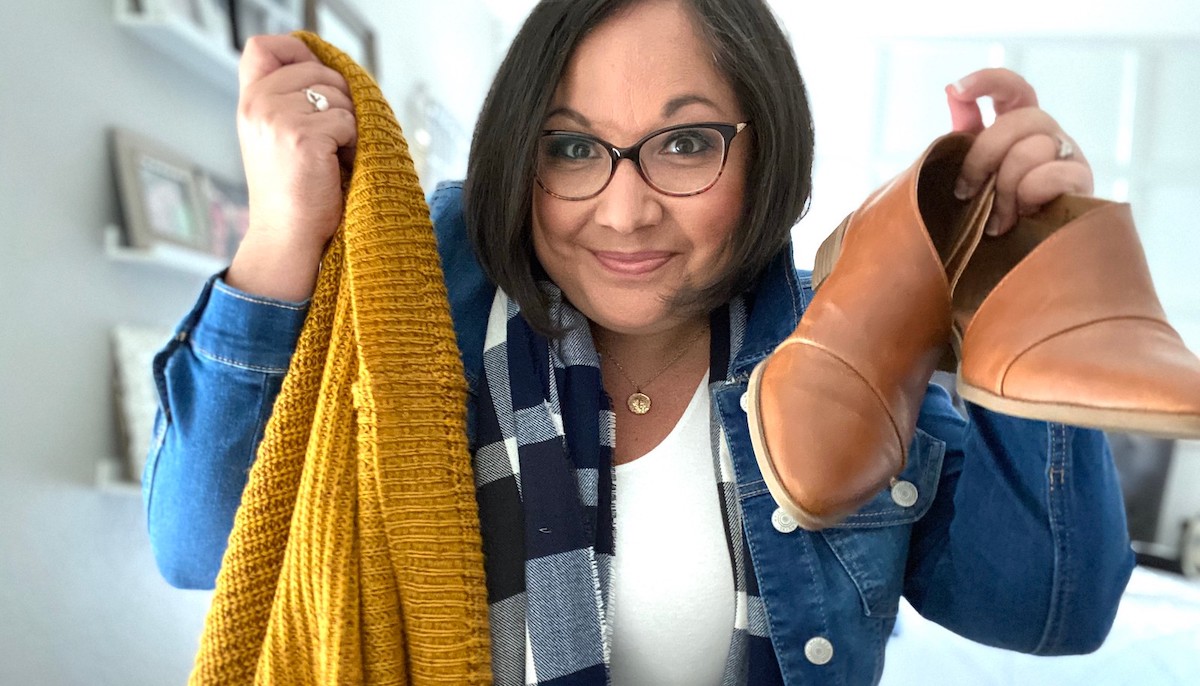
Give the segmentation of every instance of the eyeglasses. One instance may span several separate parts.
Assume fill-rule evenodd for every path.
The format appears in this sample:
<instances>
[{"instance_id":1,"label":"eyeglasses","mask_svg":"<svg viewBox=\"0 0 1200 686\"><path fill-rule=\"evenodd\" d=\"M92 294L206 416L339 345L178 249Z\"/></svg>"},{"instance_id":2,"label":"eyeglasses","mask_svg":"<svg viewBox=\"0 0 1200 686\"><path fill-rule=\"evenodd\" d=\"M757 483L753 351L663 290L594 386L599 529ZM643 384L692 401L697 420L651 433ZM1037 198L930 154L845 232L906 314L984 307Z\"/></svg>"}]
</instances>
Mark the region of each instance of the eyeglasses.
<instances>
[{"instance_id":1,"label":"eyeglasses","mask_svg":"<svg viewBox=\"0 0 1200 686\"><path fill-rule=\"evenodd\" d=\"M707 191L719 180L727 160L729 147L735 136L749 126L749 122L733 124L705 122L672 126L652 132L630 147L621 148L589 134L558 130L545 131L539 140L535 173L538 184L550 195L563 200L585 200L599 195L612 180L620 160L629 159L650 187L665 195L679 197L696 195Z\"/></svg>"}]
</instances>

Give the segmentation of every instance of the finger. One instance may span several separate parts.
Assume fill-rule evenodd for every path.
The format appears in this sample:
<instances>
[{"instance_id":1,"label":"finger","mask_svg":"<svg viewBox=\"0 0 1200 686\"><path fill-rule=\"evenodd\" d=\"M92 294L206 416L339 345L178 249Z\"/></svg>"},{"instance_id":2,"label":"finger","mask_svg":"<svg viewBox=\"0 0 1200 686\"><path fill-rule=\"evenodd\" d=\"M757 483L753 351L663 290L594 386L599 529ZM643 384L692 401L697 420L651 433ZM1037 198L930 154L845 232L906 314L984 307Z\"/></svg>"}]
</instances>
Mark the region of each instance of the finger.
<instances>
[{"instance_id":1,"label":"finger","mask_svg":"<svg viewBox=\"0 0 1200 686\"><path fill-rule=\"evenodd\" d=\"M356 120L353 113L346 109L338 108L320 112L292 113L282 117L280 121L286 123L276 129L279 133L276 144L281 144L292 152L298 152L304 161L310 162L323 156L338 153L344 148L354 149L357 144L357 133Z\"/></svg>"},{"instance_id":2,"label":"finger","mask_svg":"<svg viewBox=\"0 0 1200 686\"><path fill-rule=\"evenodd\" d=\"M1015 142L1007 152L996 174L995 194L991 215L984 231L990 235L999 235L1014 225L1018 214L1018 187L1022 179L1038 166L1054 160L1057 150L1057 142L1048 135L1036 134Z\"/></svg>"},{"instance_id":3,"label":"finger","mask_svg":"<svg viewBox=\"0 0 1200 686\"><path fill-rule=\"evenodd\" d=\"M1090 166L1074 160L1055 160L1035 166L1017 180L1016 188L1009 188L1005 199L1001 204L999 196L984 231L990 235L1001 235L1015 226L1020 217L1031 215L1038 211L1047 203L1066 193L1092 195L1093 179Z\"/></svg>"},{"instance_id":4,"label":"finger","mask_svg":"<svg viewBox=\"0 0 1200 686\"><path fill-rule=\"evenodd\" d=\"M328 107L325 111L336 109L341 109L354 112L353 103L349 96L331 87L325 86L315 86L310 89L325 97L328 102ZM275 97L283 98L288 103L288 111L302 112L316 114L324 111L317 109L314 103L309 101L306 88Z\"/></svg>"},{"instance_id":5,"label":"finger","mask_svg":"<svg viewBox=\"0 0 1200 686\"><path fill-rule=\"evenodd\" d=\"M1035 90L1025 79L1011 70L999 68L977 70L954 83L948 93L960 101L975 101L982 97L992 98L996 114L1000 115L1016 109L1039 106Z\"/></svg>"},{"instance_id":6,"label":"finger","mask_svg":"<svg viewBox=\"0 0 1200 686\"><path fill-rule=\"evenodd\" d=\"M301 91L306 88L317 87L320 92L327 95L333 90L337 90L349 98L350 94L347 82L341 74L321 63L306 62L302 64L290 65L279 69L260 80L254 87L255 91L279 94Z\"/></svg>"},{"instance_id":7,"label":"finger","mask_svg":"<svg viewBox=\"0 0 1200 686\"><path fill-rule=\"evenodd\" d=\"M239 63L239 88L243 90L260 79L285 65L306 62L320 62L302 41L290 35L261 35L248 38Z\"/></svg>"},{"instance_id":8,"label":"finger","mask_svg":"<svg viewBox=\"0 0 1200 686\"><path fill-rule=\"evenodd\" d=\"M1091 168L1074 159L1051 161L1036 167L1022 178L1017 188L1018 214L1022 216L1031 215L1047 203L1064 194L1071 193L1091 196L1094 190L1094 180Z\"/></svg>"},{"instance_id":9,"label":"finger","mask_svg":"<svg viewBox=\"0 0 1200 686\"><path fill-rule=\"evenodd\" d=\"M958 132L964 131L978 133L984 130L984 124L978 103L974 100L962 100L956 95L954 83L946 87L947 100L951 115L952 130Z\"/></svg>"},{"instance_id":10,"label":"finger","mask_svg":"<svg viewBox=\"0 0 1200 686\"><path fill-rule=\"evenodd\" d=\"M1054 136L1062 130L1049 114L1035 107L1026 107L998 117L992 126L979 133L965 157L955 190L956 196L963 200L973 197L992 174L996 173L1011 148L1020 140L1039 134Z\"/></svg>"},{"instance_id":11,"label":"finger","mask_svg":"<svg viewBox=\"0 0 1200 686\"><path fill-rule=\"evenodd\" d=\"M323 112L315 113L312 119L319 124L321 132L326 133L335 144L339 153L344 149L354 149L357 144L357 132L356 119L353 113L346 109L338 108Z\"/></svg>"}]
</instances>

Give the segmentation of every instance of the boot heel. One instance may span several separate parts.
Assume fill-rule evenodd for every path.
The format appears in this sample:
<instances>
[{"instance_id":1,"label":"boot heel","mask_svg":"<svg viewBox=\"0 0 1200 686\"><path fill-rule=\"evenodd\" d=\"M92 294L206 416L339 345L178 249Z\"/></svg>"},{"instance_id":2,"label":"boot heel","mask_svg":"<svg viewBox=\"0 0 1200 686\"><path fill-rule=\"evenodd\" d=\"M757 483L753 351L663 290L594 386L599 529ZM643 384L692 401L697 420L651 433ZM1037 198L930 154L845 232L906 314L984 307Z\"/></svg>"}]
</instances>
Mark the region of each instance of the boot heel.
<instances>
[{"instance_id":1,"label":"boot heel","mask_svg":"<svg viewBox=\"0 0 1200 686\"><path fill-rule=\"evenodd\" d=\"M820 245L814 259L813 279L812 283L814 291L818 289L833 270L841 251L842 244L846 230L853 216L852 212L839 225Z\"/></svg>"}]
</instances>

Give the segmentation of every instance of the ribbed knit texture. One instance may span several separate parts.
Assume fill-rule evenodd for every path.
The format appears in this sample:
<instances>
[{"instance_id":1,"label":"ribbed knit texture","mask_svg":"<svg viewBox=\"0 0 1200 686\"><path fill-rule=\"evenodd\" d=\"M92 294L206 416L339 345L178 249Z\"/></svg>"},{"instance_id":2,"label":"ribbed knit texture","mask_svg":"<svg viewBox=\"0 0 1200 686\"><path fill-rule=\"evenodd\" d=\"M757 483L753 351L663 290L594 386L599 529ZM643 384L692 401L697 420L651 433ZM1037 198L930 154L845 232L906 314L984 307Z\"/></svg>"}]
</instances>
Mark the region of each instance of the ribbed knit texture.
<instances>
[{"instance_id":1,"label":"ribbed knit texture","mask_svg":"<svg viewBox=\"0 0 1200 686\"><path fill-rule=\"evenodd\" d=\"M474 483L465 430L466 387L427 206L398 124L373 79L349 57L311 33L296 33L324 62L347 78L357 114L358 140L356 164L346 189L345 219L327 250L305 325L243 495L190 681L192 685L482 684L491 682L487 596Z\"/></svg>"}]
</instances>

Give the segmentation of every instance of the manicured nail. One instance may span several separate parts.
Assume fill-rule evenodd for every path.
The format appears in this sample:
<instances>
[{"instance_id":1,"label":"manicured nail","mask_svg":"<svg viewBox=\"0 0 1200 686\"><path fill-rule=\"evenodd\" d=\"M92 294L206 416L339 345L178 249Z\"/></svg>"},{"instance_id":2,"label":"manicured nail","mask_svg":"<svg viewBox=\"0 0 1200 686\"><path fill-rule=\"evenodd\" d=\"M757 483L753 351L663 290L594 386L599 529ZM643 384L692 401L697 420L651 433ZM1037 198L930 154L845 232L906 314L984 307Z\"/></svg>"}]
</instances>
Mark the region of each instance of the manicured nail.
<instances>
[{"instance_id":1,"label":"manicured nail","mask_svg":"<svg viewBox=\"0 0 1200 686\"><path fill-rule=\"evenodd\" d=\"M949 88L953 89L956 93L961 94L965 91L961 81L956 81L950 84L949 83Z\"/></svg>"},{"instance_id":2,"label":"manicured nail","mask_svg":"<svg viewBox=\"0 0 1200 686\"><path fill-rule=\"evenodd\" d=\"M985 233L990 236L997 236L1000 232L1000 223L997 216L994 215L990 217L985 225Z\"/></svg>"},{"instance_id":3,"label":"manicured nail","mask_svg":"<svg viewBox=\"0 0 1200 686\"><path fill-rule=\"evenodd\" d=\"M957 199L961 201L967 201L973 194L970 184L965 179L959 178L956 183L954 190L954 194Z\"/></svg>"}]
</instances>

